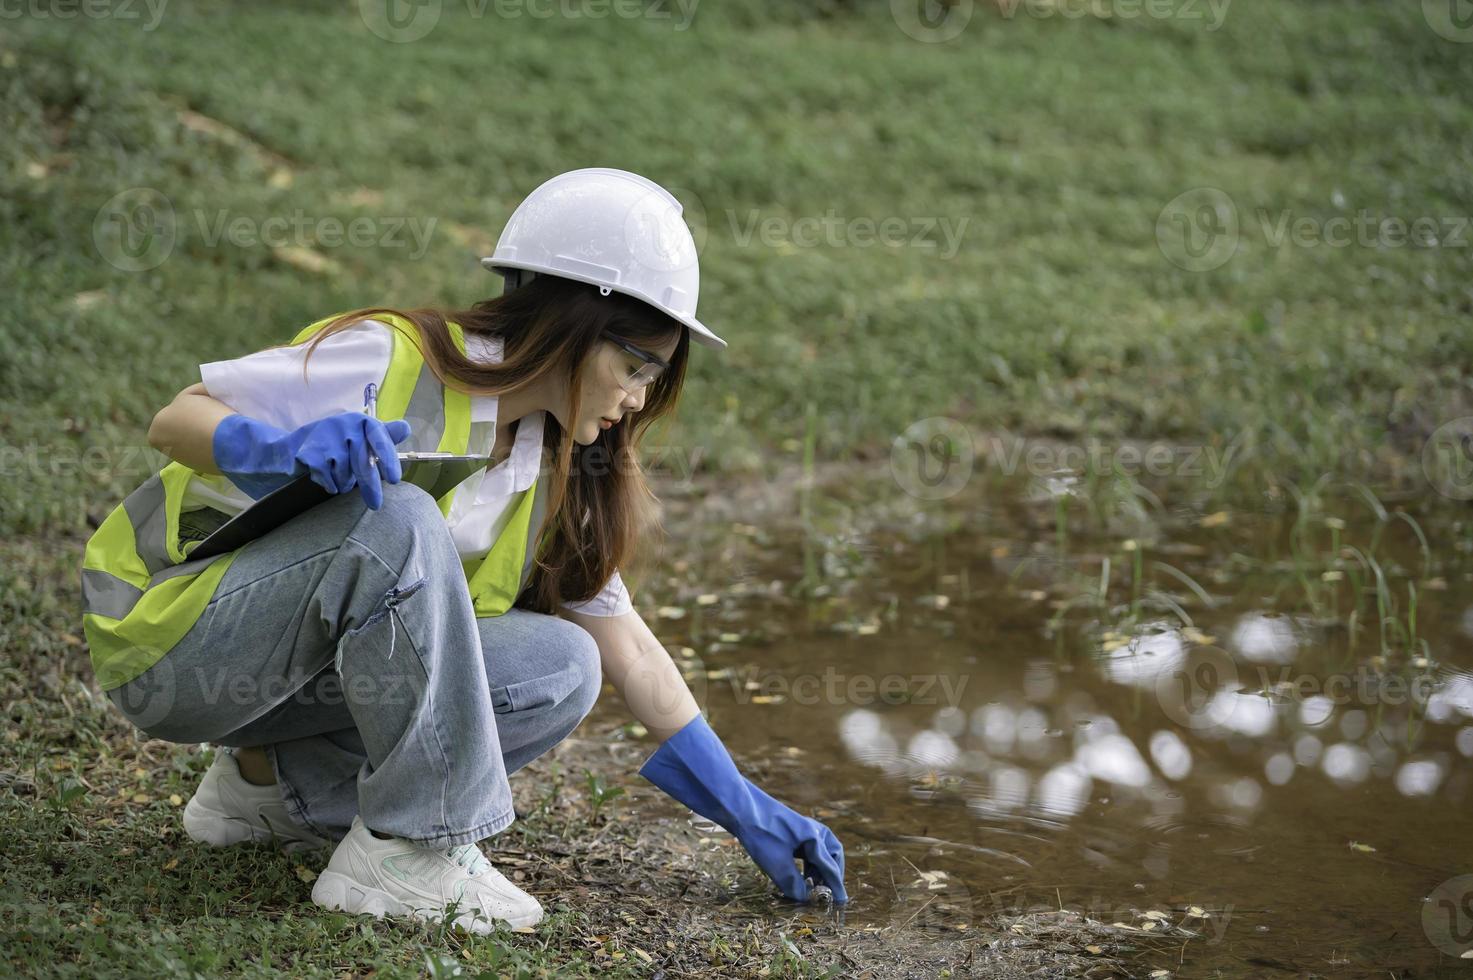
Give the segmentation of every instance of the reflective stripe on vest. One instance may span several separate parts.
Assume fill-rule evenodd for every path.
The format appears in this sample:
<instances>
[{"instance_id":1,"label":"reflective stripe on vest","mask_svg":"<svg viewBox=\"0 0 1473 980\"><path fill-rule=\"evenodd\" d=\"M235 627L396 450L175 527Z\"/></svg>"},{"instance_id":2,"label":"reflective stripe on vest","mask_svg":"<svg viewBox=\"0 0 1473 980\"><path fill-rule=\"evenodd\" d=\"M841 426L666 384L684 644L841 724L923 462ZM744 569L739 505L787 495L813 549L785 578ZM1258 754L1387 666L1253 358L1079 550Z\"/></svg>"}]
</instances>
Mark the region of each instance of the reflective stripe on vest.
<instances>
[{"instance_id":1,"label":"reflective stripe on vest","mask_svg":"<svg viewBox=\"0 0 1473 980\"><path fill-rule=\"evenodd\" d=\"M121 686L146 671L185 635L202 614L238 551L190 562L178 538L183 494L196 471L172 460L117 505L87 542L81 573L84 611L83 624L98 685L105 691ZM402 417L411 422L412 436L399 448L460 453L467 452L470 427L470 396L441 384L421 355L413 323L392 314L376 316L394 327L391 362L379 389L377 415L386 421ZM540 481L534 481L486 558L465 569L478 618L505 613L530 577L533 562L528 540L540 524L544 502ZM300 331L291 343L300 344L333 318L327 317ZM452 322L448 328L459 351L465 352L463 329ZM436 500L442 514L448 515L455 495L453 489Z\"/></svg>"},{"instance_id":2,"label":"reflective stripe on vest","mask_svg":"<svg viewBox=\"0 0 1473 980\"><path fill-rule=\"evenodd\" d=\"M87 543L82 568L83 624L98 684L105 691L126 683L149 668L188 631L209 602L235 554L230 552L189 562L178 548L178 513L192 470L175 460L147 479L111 512Z\"/></svg>"}]
</instances>

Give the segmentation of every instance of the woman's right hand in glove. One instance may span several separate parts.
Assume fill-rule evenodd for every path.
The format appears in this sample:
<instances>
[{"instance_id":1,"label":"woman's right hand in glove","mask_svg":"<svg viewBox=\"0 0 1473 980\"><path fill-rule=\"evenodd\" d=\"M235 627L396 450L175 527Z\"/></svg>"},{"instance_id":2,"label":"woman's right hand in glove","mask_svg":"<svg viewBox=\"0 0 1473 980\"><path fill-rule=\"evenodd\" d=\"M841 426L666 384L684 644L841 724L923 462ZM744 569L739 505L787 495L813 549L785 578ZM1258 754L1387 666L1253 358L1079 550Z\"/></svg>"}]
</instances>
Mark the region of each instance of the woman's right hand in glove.
<instances>
[{"instance_id":1,"label":"woman's right hand in glove","mask_svg":"<svg viewBox=\"0 0 1473 980\"><path fill-rule=\"evenodd\" d=\"M242 490L256 500L304 474L334 495L358 486L369 508L377 510L383 503L381 480L397 484L403 475L394 445L409 437L412 428L404 419L384 422L361 412L345 412L313 421L289 432L240 414L229 415L219 423L211 439L216 468Z\"/></svg>"}]
</instances>

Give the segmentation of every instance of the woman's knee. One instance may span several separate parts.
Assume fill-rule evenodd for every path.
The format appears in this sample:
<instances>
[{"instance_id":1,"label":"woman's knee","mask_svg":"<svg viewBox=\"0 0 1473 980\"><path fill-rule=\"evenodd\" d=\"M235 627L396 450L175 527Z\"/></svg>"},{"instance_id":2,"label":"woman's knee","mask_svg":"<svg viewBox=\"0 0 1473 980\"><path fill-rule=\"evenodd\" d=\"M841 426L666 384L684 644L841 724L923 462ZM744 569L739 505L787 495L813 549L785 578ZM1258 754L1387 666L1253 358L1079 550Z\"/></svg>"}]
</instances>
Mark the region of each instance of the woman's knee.
<instances>
[{"instance_id":1,"label":"woman's knee","mask_svg":"<svg viewBox=\"0 0 1473 980\"><path fill-rule=\"evenodd\" d=\"M364 506L365 518L391 518L397 522L409 524L424 523L443 523L444 517L435 498L418 485L403 480L396 484L382 483L383 498L381 507L375 511ZM355 489L352 493L361 493Z\"/></svg>"},{"instance_id":2,"label":"woman's knee","mask_svg":"<svg viewBox=\"0 0 1473 980\"><path fill-rule=\"evenodd\" d=\"M555 668L552 675L557 678L555 700L560 709L573 719L574 725L588 714L597 699L602 683L601 661L596 641L588 631L570 621L554 616L547 616L543 640L544 648L555 657Z\"/></svg>"},{"instance_id":3,"label":"woman's knee","mask_svg":"<svg viewBox=\"0 0 1473 980\"><path fill-rule=\"evenodd\" d=\"M454 547L437 501L425 490L417 485L402 481L396 484L383 483L383 504L376 510L370 509L363 503L359 489L350 490L361 513L350 535L368 548L385 556L391 554L404 555L413 543L428 544L442 540L447 548Z\"/></svg>"},{"instance_id":4,"label":"woman's knee","mask_svg":"<svg viewBox=\"0 0 1473 980\"><path fill-rule=\"evenodd\" d=\"M574 679L574 684L570 699L580 719L588 714L597 700L602 686L602 673L600 653L596 642L592 635L581 627L561 619L571 628L569 663Z\"/></svg>"}]
</instances>

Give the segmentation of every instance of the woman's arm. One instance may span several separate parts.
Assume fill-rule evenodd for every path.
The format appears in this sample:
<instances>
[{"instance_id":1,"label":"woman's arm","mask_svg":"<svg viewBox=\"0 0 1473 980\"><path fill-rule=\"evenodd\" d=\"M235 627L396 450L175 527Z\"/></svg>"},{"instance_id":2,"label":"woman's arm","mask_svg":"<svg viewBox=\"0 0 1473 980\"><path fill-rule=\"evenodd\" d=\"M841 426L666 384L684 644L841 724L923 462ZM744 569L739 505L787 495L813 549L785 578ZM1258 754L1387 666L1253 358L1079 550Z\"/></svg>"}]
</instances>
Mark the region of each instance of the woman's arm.
<instances>
[{"instance_id":1,"label":"woman's arm","mask_svg":"<svg viewBox=\"0 0 1473 980\"><path fill-rule=\"evenodd\" d=\"M201 473L218 474L212 444L214 432L221 420L235 412L232 408L209 395L202 381L182 390L170 404L157 413L150 426L147 438L153 448Z\"/></svg>"},{"instance_id":2,"label":"woman's arm","mask_svg":"<svg viewBox=\"0 0 1473 980\"><path fill-rule=\"evenodd\" d=\"M636 717L662 744L640 768L640 775L678 801L733 833L757 864L789 898L805 902L813 896L808 878L829 888L836 903L846 903L843 845L828 827L772 798L741 774L722 743L703 718L678 668L635 610L613 618L592 616L563 608L558 614L589 631L597 642L604 674L617 688ZM801 873L794 858L802 861Z\"/></svg>"},{"instance_id":3,"label":"woman's arm","mask_svg":"<svg viewBox=\"0 0 1473 980\"><path fill-rule=\"evenodd\" d=\"M614 617L594 616L561 608L559 615L587 630L597 641L604 677L614 685L635 717L661 743L680 730L699 714L699 708L678 667L636 610Z\"/></svg>"}]
</instances>

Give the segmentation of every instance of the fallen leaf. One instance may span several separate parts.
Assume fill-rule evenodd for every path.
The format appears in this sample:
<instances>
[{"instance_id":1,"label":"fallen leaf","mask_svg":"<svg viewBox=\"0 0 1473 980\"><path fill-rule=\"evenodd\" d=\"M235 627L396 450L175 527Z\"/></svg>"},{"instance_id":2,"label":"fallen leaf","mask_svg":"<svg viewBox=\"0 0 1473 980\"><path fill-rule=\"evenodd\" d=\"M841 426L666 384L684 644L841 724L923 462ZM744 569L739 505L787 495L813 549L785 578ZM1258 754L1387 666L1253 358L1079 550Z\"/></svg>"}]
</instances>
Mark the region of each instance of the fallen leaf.
<instances>
[{"instance_id":1,"label":"fallen leaf","mask_svg":"<svg viewBox=\"0 0 1473 980\"><path fill-rule=\"evenodd\" d=\"M171 794L168 799L170 804L177 807L183 804L184 802L183 798L178 794Z\"/></svg>"},{"instance_id":2,"label":"fallen leaf","mask_svg":"<svg viewBox=\"0 0 1473 980\"><path fill-rule=\"evenodd\" d=\"M921 871L917 884L923 881L927 884L929 890L943 889L947 887L946 879L948 876L946 872L942 870L934 870L930 871Z\"/></svg>"},{"instance_id":3,"label":"fallen leaf","mask_svg":"<svg viewBox=\"0 0 1473 980\"><path fill-rule=\"evenodd\" d=\"M1229 522L1230 516L1229 512L1225 511L1217 511L1202 518L1200 522L1201 527L1206 528L1213 528L1225 525Z\"/></svg>"},{"instance_id":4,"label":"fallen leaf","mask_svg":"<svg viewBox=\"0 0 1473 980\"><path fill-rule=\"evenodd\" d=\"M1351 841L1349 845L1350 849L1364 853L1374 853L1377 849L1373 846L1355 841Z\"/></svg>"},{"instance_id":5,"label":"fallen leaf","mask_svg":"<svg viewBox=\"0 0 1473 980\"><path fill-rule=\"evenodd\" d=\"M273 246L272 252L275 257L289 265L310 272L319 274L339 272L339 267L332 260L307 247L291 245Z\"/></svg>"}]
</instances>

